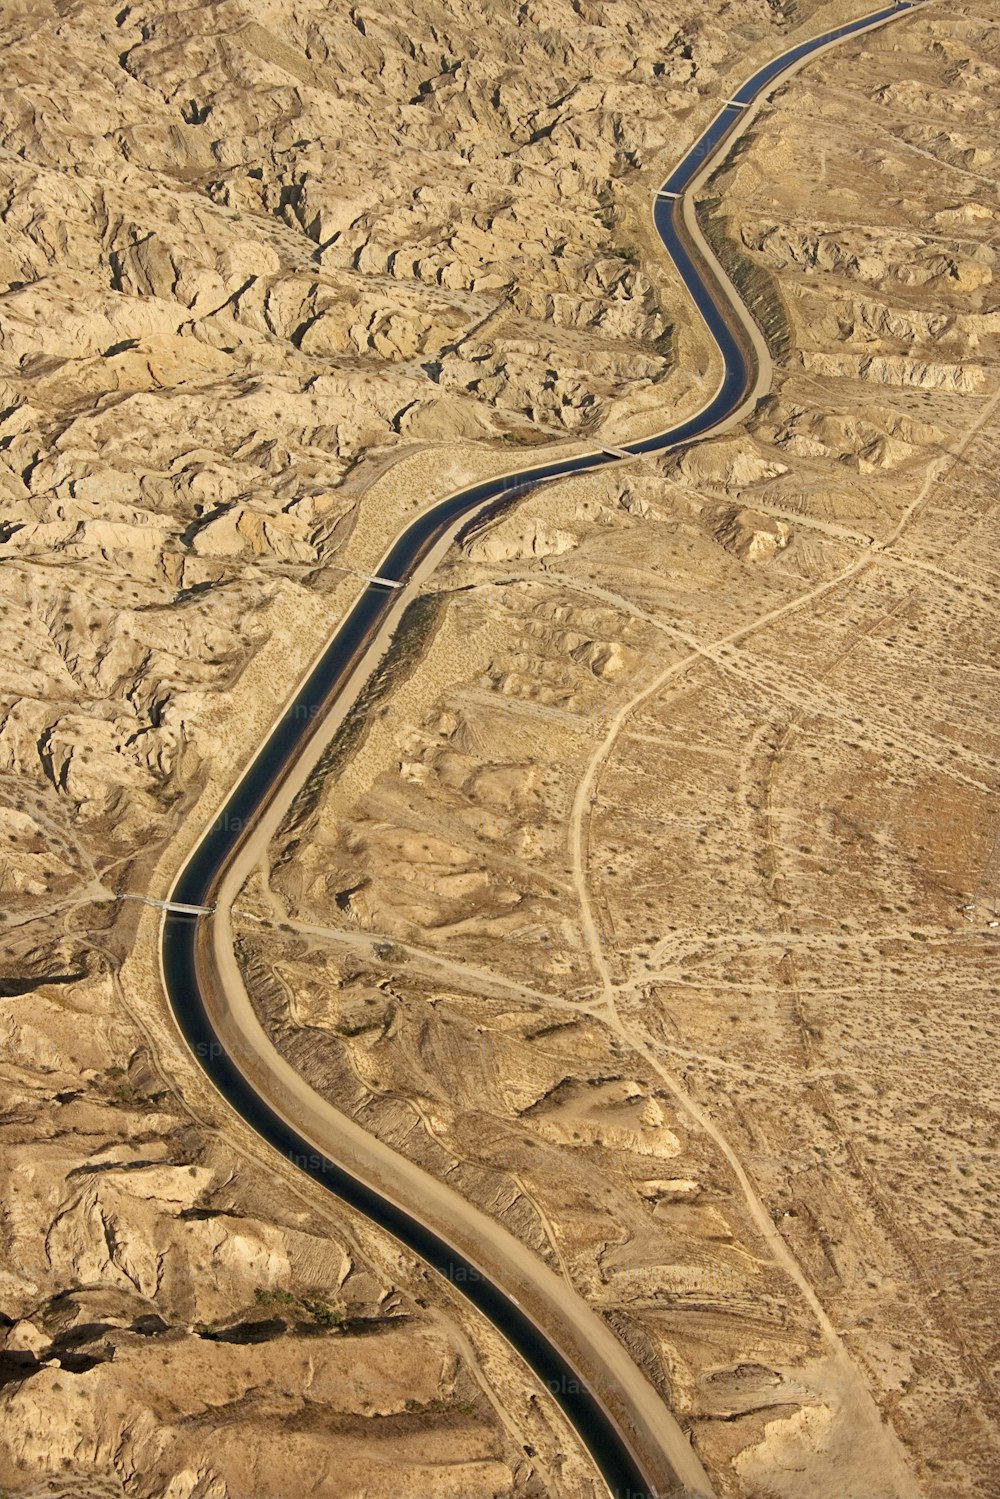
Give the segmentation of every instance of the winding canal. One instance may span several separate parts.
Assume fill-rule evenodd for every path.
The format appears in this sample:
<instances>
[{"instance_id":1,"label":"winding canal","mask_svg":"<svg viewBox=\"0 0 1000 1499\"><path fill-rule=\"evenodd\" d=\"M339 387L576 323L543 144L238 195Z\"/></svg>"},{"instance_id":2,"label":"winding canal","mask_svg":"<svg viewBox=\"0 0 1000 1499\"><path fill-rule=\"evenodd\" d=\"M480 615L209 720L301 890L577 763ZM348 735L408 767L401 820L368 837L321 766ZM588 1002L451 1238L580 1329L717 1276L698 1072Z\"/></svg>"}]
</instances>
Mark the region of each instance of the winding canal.
<instances>
[{"instance_id":1,"label":"winding canal","mask_svg":"<svg viewBox=\"0 0 1000 1499\"><path fill-rule=\"evenodd\" d=\"M247 1067L223 1038L218 1021L219 976L205 932L219 919L166 912L161 929L161 966L170 1006L187 1046L228 1104L266 1141L309 1177L386 1230L464 1293L520 1354L562 1407L613 1494L633 1499L671 1492L711 1494L708 1479L667 1409L660 1404L660 1419L631 1417L628 1397L610 1399L599 1378L610 1366L597 1360L589 1385L579 1355L568 1354L565 1328L545 1322L436 1228L433 1219L401 1204L354 1165L352 1170L330 1157L290 1116L286 1092L261 1085L261 1069ZM766 376L766 350L746 310L697 229L691 191L716 166L748 120L748 114L787 74L823 49L906 14L929 0L904 0L797 45L756 72L722 108L666 180L654 201L653 219L661 239L721 353L723 376L715 394L700 412L652 437L626 444L618 453L599 451L566 457L481 482L428 508L396 538L375 571L405 585L422 559L463 519L488 513L540 484L622 462L626 457L667 451L704 436L752 407ZM170 901L213 907L241 849L372 644L401 595L372 584L360 595L175 880Z\"/></svg>"}]
</instances>

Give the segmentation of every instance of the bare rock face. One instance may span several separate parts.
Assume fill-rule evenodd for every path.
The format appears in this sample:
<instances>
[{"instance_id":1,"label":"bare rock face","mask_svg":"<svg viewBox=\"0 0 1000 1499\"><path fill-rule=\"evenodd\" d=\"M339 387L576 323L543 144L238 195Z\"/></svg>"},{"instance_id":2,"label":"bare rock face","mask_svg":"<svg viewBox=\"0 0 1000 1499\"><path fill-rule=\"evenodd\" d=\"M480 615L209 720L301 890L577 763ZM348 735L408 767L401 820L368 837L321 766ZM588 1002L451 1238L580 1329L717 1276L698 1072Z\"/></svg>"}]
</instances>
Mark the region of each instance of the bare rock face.
<instances>
[{"instance_id":1,"label":"bare rock face","mask_svg":"<svg viewBox=\"0 0 1000 1499\"><path fill-rule=\"evenodd\" d=\"M724 513L720 519L714 533L717 540L722 546L745 562L754 563L771 561L777 551L783 550L789 544L790 530L786 523L750 509L734 509Z\"/></svg>"},{"instance_id":2,"label":"bare rock face","mask_svg":"<svg viewBox=\"0 0 1000 1499\"><path fill-rule=\"evenodd\" d=\"M561 556L577 545L577 538L570 531L550 529L536 522L518 524L501 532L492 529L485 535L468 545L467 554L471 560L478 562L496 562L517 560L527 557Z\"/></svg>"},{"instance_id":3,"label":"bare rock face","mask_svg":"<svg viewBox=\"0 0 1000 1499\"><path fill-rule=\"evenodd\" d=\"M510 1473L467 1415L435 1434L433 1420L417 1423L409 1413L441 1400L454 1364L446 1345L425 1341L403 1325L373 1340L358 1371L356 1340L340 1335L302 1336L279 1317L258 1316L210 1336L113 1321L101 1328L68 1326L42 1354L42 1365L8 1400L5 1415L14 1432L10 1445L18 1468L79 1466L83 1455L107 1451L113 1434L119 1434L115 1463L126 1491L145 1496L206 1491L242 1493L280 1491L291 1467L301 1471L302 1494L321 1495L332 1490L389 1498L400 1482L412 1493L447 1493L437 1477L442 1461L451 1468L451 1483L466 1483L469 1491L510 1488ZM319 1416L331 1428L383 1427L386 1441L376 1444L348 1436L333 1444L320 1428ZM213 1439L210 1457L191 1436L222 1407L232 1413ZM149 1404L143 1419L136 1420L135 1400L140 1391ZM346 1491L341 1482L345 1464L351 1477Z\"/></svg>"}]
</instances>

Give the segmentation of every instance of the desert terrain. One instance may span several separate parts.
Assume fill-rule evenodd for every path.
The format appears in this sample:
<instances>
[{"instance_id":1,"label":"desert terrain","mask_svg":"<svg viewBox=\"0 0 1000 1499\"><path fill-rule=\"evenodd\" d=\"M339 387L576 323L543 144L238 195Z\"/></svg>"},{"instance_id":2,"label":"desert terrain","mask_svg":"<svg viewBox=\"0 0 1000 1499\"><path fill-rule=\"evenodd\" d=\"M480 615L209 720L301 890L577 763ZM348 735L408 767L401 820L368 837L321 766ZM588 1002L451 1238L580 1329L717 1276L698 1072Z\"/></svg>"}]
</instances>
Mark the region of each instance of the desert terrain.
<instances>
[{"instance_id":1,"label":"desert terrain","mask_svg":"<svg viewBox=\"0 0 1000 1499\"><path fill-rule=\"evenodd\" d=\"M773 391L739 432L540 491L466 539L413 605L390 656L236 905L237 950L251 996L277 1044L316 1088L521 1237L601 1311L682 1423L721 1496L988 1496L998 1485L995 943L1000 854L994 643L998 347L995 108L1000 29L984 7L927 11L826 56L783 88L703 195L700 219L769 337ZM4 1086L0 1485L12 1492L239 1499L252 1495L598 1495L601 1485L555 1405L483 1321L384 1234L307 1186L228 1115L176 1038L158 981L155 913L130 896L159 894L388 541L417 507L542 445L621 440L698 407L716 380L708 346L647 222L650 193L729 88L792 39L854 14L849 6L690 3L663 15L638 4L330 11L310 4L12 8L2 20L0 347L4 690L0 714Z\"/></svg>"}]
</instances>

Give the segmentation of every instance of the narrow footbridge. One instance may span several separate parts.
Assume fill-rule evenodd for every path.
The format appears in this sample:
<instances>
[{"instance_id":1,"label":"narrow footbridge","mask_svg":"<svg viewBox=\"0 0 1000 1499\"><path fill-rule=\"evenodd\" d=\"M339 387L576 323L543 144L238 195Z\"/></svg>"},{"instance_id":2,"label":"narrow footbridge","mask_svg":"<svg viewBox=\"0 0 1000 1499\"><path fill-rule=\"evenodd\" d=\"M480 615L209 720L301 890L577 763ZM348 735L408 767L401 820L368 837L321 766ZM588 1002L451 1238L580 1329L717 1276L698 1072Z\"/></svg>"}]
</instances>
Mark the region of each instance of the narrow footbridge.
<instances>
[{"instance_id":1,"label":"narrow footbridge","mask_svg":"<svg viewBox=\"0 0 1000 1499\"><path fill-rule=\"evenodd\" d=\"M153 908L165 911L174 914L195 916L212 914L216 908L214 903L207 905L157 899L143 895L127 893L123 898L137 900Z\"/></svg>"}]
</instances>

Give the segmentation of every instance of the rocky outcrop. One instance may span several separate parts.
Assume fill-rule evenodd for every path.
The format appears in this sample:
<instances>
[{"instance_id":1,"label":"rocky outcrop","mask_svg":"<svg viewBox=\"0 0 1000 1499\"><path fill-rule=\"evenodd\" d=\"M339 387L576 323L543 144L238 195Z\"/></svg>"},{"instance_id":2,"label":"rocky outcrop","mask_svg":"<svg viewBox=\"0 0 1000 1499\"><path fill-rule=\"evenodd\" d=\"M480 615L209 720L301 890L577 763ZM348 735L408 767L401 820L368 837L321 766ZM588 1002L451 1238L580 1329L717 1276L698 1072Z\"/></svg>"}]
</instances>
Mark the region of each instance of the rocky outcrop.
<instances>
[{"instance_id":1,"label":"rocky outcrop","mask_svg":"<svg viewBox=\"0 0 1000 1499\"><path fill-rule=\"evenodd\" d=\"M745 562L754 563L770 561L777 551L783 550L789 544L790 532L788 524L750 509L731 509L722 515L715 529L716 539L722 546Z\"/></svg>"}]
</instances>

